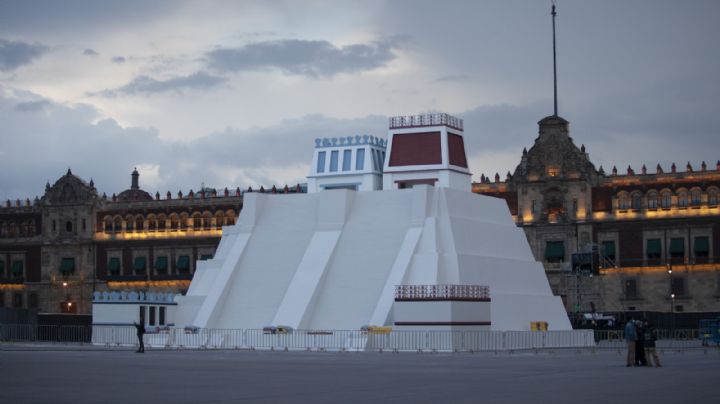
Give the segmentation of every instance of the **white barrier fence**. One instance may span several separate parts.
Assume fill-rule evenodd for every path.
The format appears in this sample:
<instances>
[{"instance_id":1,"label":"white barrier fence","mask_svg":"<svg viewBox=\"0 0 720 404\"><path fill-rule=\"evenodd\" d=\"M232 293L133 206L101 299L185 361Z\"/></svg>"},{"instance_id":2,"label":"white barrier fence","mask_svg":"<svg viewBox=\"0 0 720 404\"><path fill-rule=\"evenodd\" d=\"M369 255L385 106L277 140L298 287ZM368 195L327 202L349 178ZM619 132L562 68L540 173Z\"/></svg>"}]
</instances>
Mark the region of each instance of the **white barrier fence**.
<instances>
[{"instance_id":1,"label":"white barrier fence","mask_svg":"<svg viewBox=\"0 0 720 404\"><path fill-rule=\"evenodd\" d=\"M329 331L295 330L286 334L273 334L264 332L260 329L198 329L193 332L187 332L182 329L170 329L165 332L144 334L144 342L146 346L172 349L265 349L286 350L370 351L496 351L551 348L595 347L593 330L549 331L393 331L385 334L368 332L357 330L335 330ZM134 327L106 326L93 326L92 343L96 345L115 346L128 346L137 345L137 338Z\"/></svg>"}]
</instances>

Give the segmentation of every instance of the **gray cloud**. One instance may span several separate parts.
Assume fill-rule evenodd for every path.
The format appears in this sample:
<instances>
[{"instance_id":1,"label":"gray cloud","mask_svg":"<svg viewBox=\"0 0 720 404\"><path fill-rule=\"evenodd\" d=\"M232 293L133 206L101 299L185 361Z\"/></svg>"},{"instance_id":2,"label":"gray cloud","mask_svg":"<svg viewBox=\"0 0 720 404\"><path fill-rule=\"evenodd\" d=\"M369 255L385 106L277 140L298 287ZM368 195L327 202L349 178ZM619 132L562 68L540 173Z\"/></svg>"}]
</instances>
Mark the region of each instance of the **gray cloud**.
<instances>
[{"instance_id":1,"label":"gray cloud","mask_svg":"<svg viewBox=\"0 0 720 404\"><path fill-rule=\"evenodd\" d=\"M0 39L0 71L9 71L14 70L24 65L30 64L33 60L39 57L47 51L48 47L38 44L33 44L17 41L11 41Z\"/></svg>"},{"instance_id":2,"label":"gray cloud","mask_svg":"<svg viewBox=\"0 0 720 404\"><path fill-rule=\"evenodd\" d=\"M98 56L99 54L99 53L92 49L88 48L83 51L83 55L90 56Z\"/></svg>"},{"instance_id":3,"label":"gray cloud","mask_svg":"<svg viewBox=\"0 0 720 404\"><path fill-rule=\"evenodd\" d=\"M457 74L455 75L448 75L436 78L437 79L433 80L434 83L453 82L466 82L470 80L472 78L468 75L462 74Z\"/></svg>"},{"instance_id":4,"label":"gray cloud","mask_svg":"<svg viewBox=\"0 0 720 404\"><path fill-rule=\"evenodd\" d=\"M113 97L121 94L130 95L152 94L170 92L170 91L181 92L184 90L190 90L207 89L216 87L226 82L226 78L211 75L204 72L197 72L187 76L179 76L164 80L158 80L144 75L138 76L129 83L115 89L109 89L94 93L89 93L89 95L98 95L106 97Z\"/></svg>"},{"instance_id":5,"label":"gray cloud","mask_svg":"<svg viewBox=\"0 0 720 404\"><path fill-rule=\"evenodd\" d=\"M395 58L393 51L398 45L398 39L378 41L367 44L355 44L342 47L338 47L327 41L290 40L256 42L237 48L226 48L210 51L205 55L208 66L222 72L254 71L276 69L291 75L304 75L310 77L331 77L340 73L351 73L375 69L384 66Z\"/></svg>"},{"instance_id":6,"label":"gray cloud","mask_svg":"<svg viewBox=\"0 0 720 404\"><path fill-rule=\"evenodd\" d=\"M44 100L39 100L37 101L32 101L22 102L15 105L14 110L22 112L33 112L40 111L51 105L50 101Z\"/></svg>"},{"instance_id":7,"label":"gray cloud","mask_svg":"<svg viewBox=\"0 0 720 404\"><path fill-rule=\"evenodd\" d=\"M122 56L114 56L116 57L112 57L111 60L114 63L121 64L126 62L126 58Z\"/></svg>"}]
</instances>

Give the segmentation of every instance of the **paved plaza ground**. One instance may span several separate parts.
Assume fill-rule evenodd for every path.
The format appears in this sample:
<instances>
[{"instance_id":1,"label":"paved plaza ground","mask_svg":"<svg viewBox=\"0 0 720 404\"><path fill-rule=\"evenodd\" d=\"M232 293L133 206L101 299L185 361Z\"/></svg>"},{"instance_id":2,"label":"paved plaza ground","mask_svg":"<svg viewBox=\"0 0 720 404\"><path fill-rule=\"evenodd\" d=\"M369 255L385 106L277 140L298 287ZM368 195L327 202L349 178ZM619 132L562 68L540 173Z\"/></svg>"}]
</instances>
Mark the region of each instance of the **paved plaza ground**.
<instances>
[{"instance_id":1,"label":"paved plaza ground","mask_svg":"<svg viewBox=\"0 0 720 404\"><path fill-rule=\"evenodd\" d=\"M191 351L149 350L143 355L128 349L101 349L84 346L46 346L34 344L0 344L0 403L278 403L603 403L720 403L720 351L699 349L663 352L663 368L626 368L621 353L616 350L565 350L505 353L377 353L234 351Z\"/></svg>"}]
</instances>

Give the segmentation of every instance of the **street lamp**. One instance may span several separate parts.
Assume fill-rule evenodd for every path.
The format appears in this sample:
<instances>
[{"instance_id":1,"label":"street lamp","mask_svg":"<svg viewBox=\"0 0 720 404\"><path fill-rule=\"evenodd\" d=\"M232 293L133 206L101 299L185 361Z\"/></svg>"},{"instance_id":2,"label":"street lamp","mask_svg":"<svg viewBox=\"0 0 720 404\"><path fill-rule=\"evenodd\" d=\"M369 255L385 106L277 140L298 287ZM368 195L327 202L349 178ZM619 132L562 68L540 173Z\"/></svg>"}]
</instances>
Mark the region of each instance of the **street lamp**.
<instances>
[{"instance_id":1,"label":"street lamp","mask_svg":"<svg viewBox=\"0 0 720 404\"><path fill-rule=\"evenodd\" d=\"M671 298L670 302L671 324L671 336L674 332L674 304L675 294L673 293L672 292L670 296Z\"/></svg>"}]
</instances>

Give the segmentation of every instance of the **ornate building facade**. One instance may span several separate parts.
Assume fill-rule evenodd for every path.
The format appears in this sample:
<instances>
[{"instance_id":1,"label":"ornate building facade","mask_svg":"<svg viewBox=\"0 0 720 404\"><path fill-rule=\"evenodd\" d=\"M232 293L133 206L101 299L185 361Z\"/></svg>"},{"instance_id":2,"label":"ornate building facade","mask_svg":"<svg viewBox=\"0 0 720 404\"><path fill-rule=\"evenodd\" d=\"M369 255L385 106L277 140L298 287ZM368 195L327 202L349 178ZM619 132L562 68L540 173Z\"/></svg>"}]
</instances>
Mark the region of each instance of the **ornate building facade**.
<instances>
[{"instance_id":1,"label":"ornate building facade","mask_svg":"<svg viewBox=\"0 0 720 404\"><path fill-rule=\"evenodd\" d=\"M539 134L530 150L524 150L518 167L502 181L497 173L492 180L483 175L480 182L473 184L473 192L504 198L518 226L524 229L537 260L542 261L555 294L562 296L569 312L611 311L720 312L720 263L716 255L720 248L720 162L710 167L703 161L696 170L689 162L682 171L673 164L667 172L659 165L650 172L644 165L637 173L630 166L622 175L614 166L610 174L593 165L583 145L578 148L569 134L569 122L554 114L539 121Z\"/></svg>"},{"instance_id":2,"label":"ornate building facade","mask_svg":"<svg viewBox=\"0 0 720 404\"><path fill-rule=\"evenodd\" d=\"M118 290L139 290L176 293L184 291L189 286L197 261L212 257L221 237L223 226L234 224L244 202L241 189L218 191L203 188L198 192L151 195L139 187L139 174L136 170L131 174L131 187L117 195L99 195L92 180L88 183L69 171L52 185L48 183L43 196L32 201L7 201L0 209L0 307L37 309L41 313L67 313L90 314L93 291ZM271 192L284 193L303 192L299 186L292 189L277 190L274 186Z\"/></svg>"}]
</instances>

